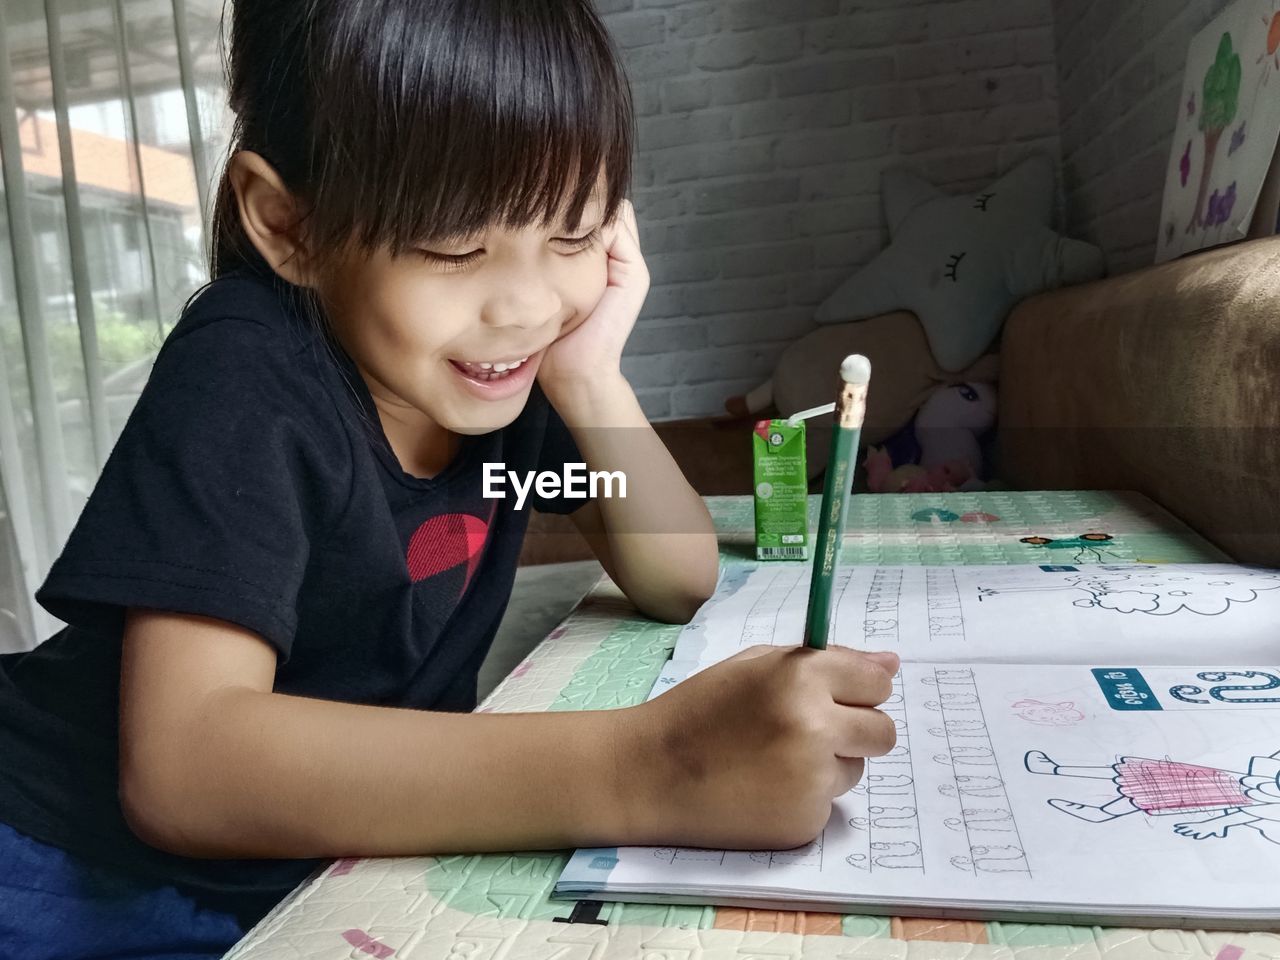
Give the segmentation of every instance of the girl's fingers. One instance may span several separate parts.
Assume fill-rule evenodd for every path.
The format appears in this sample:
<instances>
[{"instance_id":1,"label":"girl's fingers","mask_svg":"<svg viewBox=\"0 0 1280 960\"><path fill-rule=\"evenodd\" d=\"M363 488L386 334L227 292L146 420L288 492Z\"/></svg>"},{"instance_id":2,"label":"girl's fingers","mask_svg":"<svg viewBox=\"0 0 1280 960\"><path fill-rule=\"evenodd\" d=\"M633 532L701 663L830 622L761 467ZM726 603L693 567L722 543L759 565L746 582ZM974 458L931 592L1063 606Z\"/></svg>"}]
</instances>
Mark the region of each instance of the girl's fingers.
<instances>
[{"instance_id":1,"label":"girl's fingers","mask_svg":"<svg viewBox=\"0 0 1280 960\"><path fill-rule=\"evenodd\" d=\"M617 228L612 255L629 262L640 259L640 252L638 239L633 225L634 215L628 216L629 204L625 201L626 206L620 213L616 220Z\"/></svg>"},{"instance_id":2,"label":"girl's fingers","mask_svg":"<svg viewBox=\"0 0 1280 960\"><path fill-rule=\"evenodd\" d=\"M889 666L897 658L890 654L888 658L871 656L844 648L833 647L823 651L805 651L811 654L816 653L821 655L814 658L814 667L825 680L835 701L840 704L856 707L870 707L879 705L891 696L893 691L892 683L893 673Z\"/></svg>"},{"instance_id":3,"label":"girl's fingers","mask_svg":"<svg viewBox=\"0 0 1280 960\"><path fill-rule=\"evenodd\" d=\"M832 797L837 798L855 787L861 779L865 770L865 761L859 757L853 758L837 758L836 776L832 790Z\"/></svg>"},{"instance_id":4,"label":"girl's fingers","mask_svg":"<svg viewBox=\"0 0 1280 960\"><path fill-rule=\"evenodd\" d=\"M637 249L639 251L640 242L638 224L633 203L629 200L624 200L624 211L625 221L631 233Z\"/></svg>"},{"instance_id":5,"label":"girl's fingers","mask_svg":"<svg viewBox=\"0 0 1280 960\"><path fill-rule=\"evenodd\" d=\"M640 258L639 233L633 205L627 200L623 200L615 217L614 224L616 231L614 241L615 245L620 242L626 242L634 252L636 258Z\"/></svg>"},{"instance_id":6,"label":"girl's fingers","mask_svg":"<svg viewBox=\"0 0 1280 960\"><path fill-rule=\"evenodd\" d=\"M881 711L865 707L847 707L842 709L843 717L838 730L834 731L836 739L836 755L843 758L860 758L884 756L894 749L897 741L897 730L892 718Z\"/></svg>"}]
</instances>

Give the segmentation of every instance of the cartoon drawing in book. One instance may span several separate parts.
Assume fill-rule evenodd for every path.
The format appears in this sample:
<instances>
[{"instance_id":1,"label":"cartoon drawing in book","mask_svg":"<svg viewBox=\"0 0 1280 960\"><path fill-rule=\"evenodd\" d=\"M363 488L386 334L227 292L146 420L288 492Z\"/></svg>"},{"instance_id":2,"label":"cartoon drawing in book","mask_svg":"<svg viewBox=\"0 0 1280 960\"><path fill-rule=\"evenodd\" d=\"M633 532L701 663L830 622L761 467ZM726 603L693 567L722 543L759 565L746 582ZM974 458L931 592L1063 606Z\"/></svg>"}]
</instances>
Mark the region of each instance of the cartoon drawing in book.
<instances>
[{"instance_id":1,"label":"cartoon drawing in book","mask_svg":"<svg viewBox=\"0 0 1280 960\"><path fill-rule=\"evenodd\" d=\"M1085 714L1075 707L1072 701L1048 702L1028 698L1012 702L1012 708L1016 716L1030 723L1051 726L1068 726L1085 719Z\"/></svg>"},{"instance_id":2,"label":"cartoon drawing in book","mask_svg":"<svg viewBox=\"0 0 1280 960\"><path fill-rule=\"evenodd\" d=\"M1183 611L1204 616L1224 615L1232 604L1248 603L1258 599L1260 592L1280 589L1280 573L1269 571L1236 570L1213 574L1213 579L1182 573L1160 571L1153 565L1105 565L1095 570L1083 571L1065 570L1063 578L1055 584L1009 587L979 587L979 600L985 600L1011 593L1078 591L1085 594L1072 602L1075 607L1104 609L1124 614L1172 615Z\"/></svg>"},{"instance_id":3,"label":"cartoon drawing in book","mask_svg":"<svg viewBox=\"0 0 1280 960\"><path fill-rule=\"evenodd\" d=\"M1032 546L1049 550L1075 550L1074 563L1102 563L1104 554L1119 559L1119 555L1103 549L1100 545L1112 541L1114 536L1105 533L1089 532L1074 538L1056 539L1040 536L1022 537L1019 542Z\"/></svg>"},{"instance_id":4,"label":"cartoon drawing in book","mask_svg":"<svg viewBox=\"0 0 1280 960\"><path fill-rule=\"evenodd\" d=\"M1173 829L1176 834L1194 839L1225 838L1234 827L1249 826L1270 842L1280 844L1280 753L1250 758L1247 774L1175 761L1123 756L1113 765L1077 766L1059 764L1042 751L1027 751L1023 765L1033 774L1111 781L1119 796L1097 806L1066 799L1052 798L1047 801L1054 809L1090 823L1102 823L1139 812L1153 816L1215 814L1207 819L1175 823Z\"/></svg>"}]
</instances>

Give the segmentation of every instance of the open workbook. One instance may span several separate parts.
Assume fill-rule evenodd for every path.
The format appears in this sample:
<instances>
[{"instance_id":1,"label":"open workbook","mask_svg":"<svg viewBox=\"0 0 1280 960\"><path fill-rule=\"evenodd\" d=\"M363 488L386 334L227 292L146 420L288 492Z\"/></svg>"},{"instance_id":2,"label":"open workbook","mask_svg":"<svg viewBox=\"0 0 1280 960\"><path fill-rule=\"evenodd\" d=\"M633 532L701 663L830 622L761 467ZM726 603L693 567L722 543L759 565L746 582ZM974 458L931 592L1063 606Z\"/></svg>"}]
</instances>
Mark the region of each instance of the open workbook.
<instances>
[{"instance_id":1,"label":"open workbook","mask_svg":"<svg viewBox=\"0 0 1280 960\"><path fill-rule=\"evenodd\" d=\"M1280 928L1280 572L1225 564L1165 565L1116 564L1084 566L847 567L839 573L833 635L845 646L898 652L904 660L885 710L898 726L898 743L889 755L871 760L859 785L836 801L830 821L815 842L796 850L744 851L628 847L577 851L556 886L556 895L609 900L707 903L859 913L1137 925ZM802 633L810 571L808 564L730 569L697 618L685 628L652 696L754 643L799 644Z\"/></svg>"}]
</instances>

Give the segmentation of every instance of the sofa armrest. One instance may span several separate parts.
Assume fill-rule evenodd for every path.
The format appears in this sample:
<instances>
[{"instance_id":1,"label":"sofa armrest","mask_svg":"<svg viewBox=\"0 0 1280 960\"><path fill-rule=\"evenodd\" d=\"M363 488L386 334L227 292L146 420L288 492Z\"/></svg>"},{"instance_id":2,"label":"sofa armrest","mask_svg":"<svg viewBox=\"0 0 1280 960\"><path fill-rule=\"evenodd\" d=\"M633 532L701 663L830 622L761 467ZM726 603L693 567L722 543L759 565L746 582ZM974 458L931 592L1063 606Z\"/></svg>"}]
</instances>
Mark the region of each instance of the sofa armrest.
<instances>
[{"instance_id":1,"label":"sofa armrest","mask_svg":"<svg viewBox=\"0 0 1280 960\"><path fill-rule=\"evenodd\" d=\"M1011 314L1003 336L999 422L1000 475L1016 487L1048 489L1133 489L1155 499L1238 560L1280 565L1280 236L1218 249L1145 270L1028 299Z\"/></svg>"}]
</instances>

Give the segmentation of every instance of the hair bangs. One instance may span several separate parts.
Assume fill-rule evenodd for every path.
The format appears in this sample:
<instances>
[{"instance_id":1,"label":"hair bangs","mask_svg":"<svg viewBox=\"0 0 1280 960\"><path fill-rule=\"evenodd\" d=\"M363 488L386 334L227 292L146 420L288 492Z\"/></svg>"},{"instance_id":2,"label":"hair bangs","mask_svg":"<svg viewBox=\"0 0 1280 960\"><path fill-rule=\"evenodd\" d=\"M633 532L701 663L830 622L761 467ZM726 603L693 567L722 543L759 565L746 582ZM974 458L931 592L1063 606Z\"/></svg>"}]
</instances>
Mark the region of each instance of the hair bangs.
<instances>
[{"instance_id":1,"label":"hair bangs","mask_svg":"<svg viewBox=\"0 0 1280 960\"><path fill-rule=\"evenodd\" d=\"M592 198L599 199L606 220L613 218L631 183L633 119L630 90L611 41L587 0L365 0L346 9L341 20L311 34L327 37L322 55L311 58L317 107L307 237L323 252L353 242L367 250L387 245L395 255L415 245L472 236L494 225L521 228L536 224L577 229Z\"/></svg>"}]
</instances>

